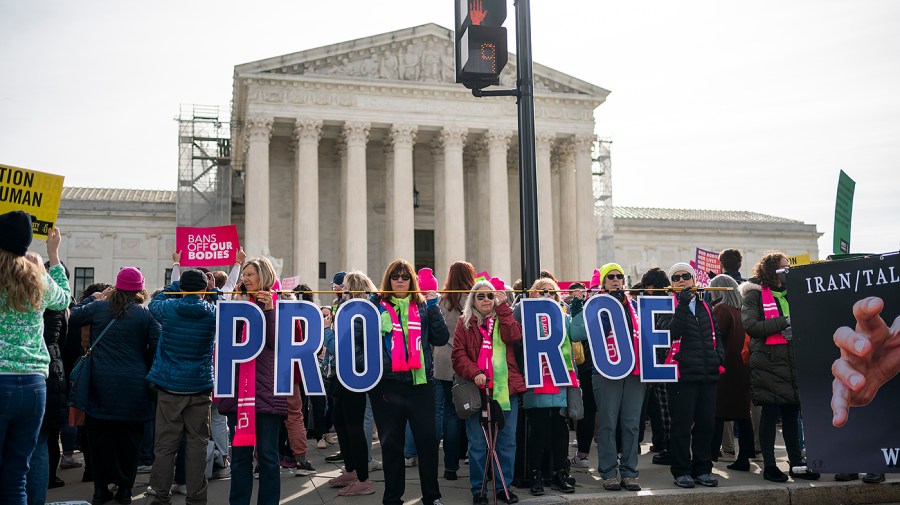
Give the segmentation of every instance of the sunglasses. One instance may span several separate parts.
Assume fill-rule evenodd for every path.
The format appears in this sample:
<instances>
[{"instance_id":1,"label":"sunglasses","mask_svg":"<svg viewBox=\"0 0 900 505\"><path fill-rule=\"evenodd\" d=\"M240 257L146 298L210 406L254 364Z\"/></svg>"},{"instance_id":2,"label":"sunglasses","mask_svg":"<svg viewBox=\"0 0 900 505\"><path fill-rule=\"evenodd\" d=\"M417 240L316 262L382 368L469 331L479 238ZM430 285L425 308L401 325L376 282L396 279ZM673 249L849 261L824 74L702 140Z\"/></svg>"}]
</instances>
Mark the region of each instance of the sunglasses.
<instances>
[{"instance_id":1,"label":"sunglasses","mask_svg":"<svg viewBox=\"0 0 900 505\"><path fill-rule=\"evenodd\" d=\"M606 276L607 280L614 280L619 279L617 280L622 280L626 277L622 274L613 274L611 273Z\"/></svg>"},{"instance_id":2,"label":"sunglasses","mask_svg":"<svg viewBox=\"0 0 900 505\"><path fill-rule=\"evenodd\" d=\"M393 281L409 281L410 279L410 275L406 274L394 274L389 277Z\"/></svg>"},{"instance_id":3,"label":"sunglasses","mask_svg":"<svg viewBox=\"0 0 900 505\"><path fill-rule=\"evenodd\" d=\"M486 298L489 300L494 300L495 296L494 293L477 293L476 295L476 299L480 301L484 300Z\"/></svg>"},{"instance_id":4,"label":"sunglasses","mask_svg":"<svg viewBox=\"0 0 900 505\"><path fill-rule=\"evenodd\" d=\"M671 280L674 284L674 282L678 282L680 280L684 280L686 281L692 279L693 275L689 273L685 273L680 275L676 274L671 277Z\"/></svg>"},{"instance_id":5,"label":"sunglasses","mask_svg":"<svg viewBox=\"0 0 900 505\"><path fill-rule=\"evenodd\" d=\"M542 297L550 297L554 294L549 291L545 290L539 292L539 296Z\"/></svg>"}]
</instances>

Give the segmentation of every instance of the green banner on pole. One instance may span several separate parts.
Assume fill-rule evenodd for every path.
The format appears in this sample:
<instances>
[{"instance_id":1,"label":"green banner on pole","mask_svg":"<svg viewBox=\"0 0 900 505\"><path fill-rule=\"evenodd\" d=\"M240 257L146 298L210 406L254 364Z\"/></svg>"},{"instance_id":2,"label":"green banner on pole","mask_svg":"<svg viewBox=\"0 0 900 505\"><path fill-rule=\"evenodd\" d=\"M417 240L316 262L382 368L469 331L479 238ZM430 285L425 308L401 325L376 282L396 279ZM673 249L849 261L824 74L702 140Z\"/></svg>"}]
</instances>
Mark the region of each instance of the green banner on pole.
<instances>
[{"instance_id":1,"label":"green banner on pole","mask_svg":"<svg viewBox=\"0 0 900 505\"><path fill-rule=\"evenodd\" d=\"M833 254L848 254L850 250L851 227L853 200L855 187L855 182L841 169L838 183L835 210L833 250Z\"/></svg>"}]
</instances>

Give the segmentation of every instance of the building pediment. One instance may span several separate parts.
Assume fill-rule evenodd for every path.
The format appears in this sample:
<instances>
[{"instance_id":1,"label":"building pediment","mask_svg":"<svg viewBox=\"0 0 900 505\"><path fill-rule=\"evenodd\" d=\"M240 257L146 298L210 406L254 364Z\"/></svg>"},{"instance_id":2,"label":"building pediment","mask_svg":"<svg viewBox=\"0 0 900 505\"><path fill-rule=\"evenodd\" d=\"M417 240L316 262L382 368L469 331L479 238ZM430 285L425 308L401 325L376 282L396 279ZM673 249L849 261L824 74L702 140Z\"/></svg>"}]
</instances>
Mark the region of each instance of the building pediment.
<instances>
[{"instance_id":1,"label":"building pediment","mask_svg":"<svg viewBox=\"0 0 900 505\"><path fill-rule=\"evenodd\" d=\"M397 83L459 86L455 81L454 32L435 24L427 24L415 27L239 65L234 68L237 77L273 78L279 75L327 77L366 81L378 80ZM537 92L576 95L602 103L610 91L535 63L534 67L535 85ZM515 55L511 53L508 64L501 76L501 85L514 87L516 80Z\"/></svg>"}]
</instances>

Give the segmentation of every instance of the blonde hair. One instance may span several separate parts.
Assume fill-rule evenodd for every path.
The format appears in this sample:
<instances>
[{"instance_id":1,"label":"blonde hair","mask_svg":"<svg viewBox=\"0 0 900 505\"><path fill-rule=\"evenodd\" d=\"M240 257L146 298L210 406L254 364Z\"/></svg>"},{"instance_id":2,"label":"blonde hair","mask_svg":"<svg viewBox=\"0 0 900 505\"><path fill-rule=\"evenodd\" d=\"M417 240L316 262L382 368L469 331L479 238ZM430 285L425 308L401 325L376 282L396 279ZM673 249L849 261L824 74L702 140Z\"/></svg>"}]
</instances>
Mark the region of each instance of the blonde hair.
<instances>
[{"instance_id":1,"label":"blonde hair","mask_svg":"<svg viewBox=\"0 0 900 505\"><path fill-rule=\"evenodd\" d=\"M530 290L531 294L542 291L550 291L550 295L556 302L560 302L559 289L558 284L550 278L540 278L535 281Z\"/></svg>"},{"instance_id":2,"label":"blonde hair","mask_svg":"<svg viewBox=\"0 0 900 505\"><path fill-rule=\"evenodd\" d=\"M34 310L40 310L43 293L46 287L43 274L44 272L43 265L37 265L24 256L18 256L0 248L0 296L5 296L5 308L24 313Z\"/></svg>"},{"instance_id":3,"label":"blonde hair","mask_svg":"<svg viewBox=\"0 0 900 505\"><path fill-rule=\"evenodd\" d=\"M253 258L247 261L242 269L242 273L248 266L253 265L257 272L260 282L259 289L263 291L271 289L275 282L277 277L274 267L269 259L264 257L257 258Z\"/></svg>"},{"instance_id":4,"label":"blonde hair","mask_svg":"<svg viewBox=\"0 0 900 505\"><path fill-rule=\"evenodd\" d=\"M374 293L377 289L372 280L361 271L353 271L346 274L344 280L344 284L350 293L350 298L366 298L368 293Z\"/></svg>"},{"instance_id":5,"label":"blonde hair","mask_svg":"<svg viewBox=\"0 0 900 505\"><path fill-rule=\"evenodd\" d=\"M469 329L471 319L473 315L477 318L477 326L481 326L484 322L486 316L474 308L474 303L477 292L487 290L492 293L494 292L494 287L489 281L483 280L475 283L465 300L461 317L465 328ZM494 299L494 306L496 307L498 300ZM492 314L494 313L492 309Z\"/></svg>"}]
</instances>

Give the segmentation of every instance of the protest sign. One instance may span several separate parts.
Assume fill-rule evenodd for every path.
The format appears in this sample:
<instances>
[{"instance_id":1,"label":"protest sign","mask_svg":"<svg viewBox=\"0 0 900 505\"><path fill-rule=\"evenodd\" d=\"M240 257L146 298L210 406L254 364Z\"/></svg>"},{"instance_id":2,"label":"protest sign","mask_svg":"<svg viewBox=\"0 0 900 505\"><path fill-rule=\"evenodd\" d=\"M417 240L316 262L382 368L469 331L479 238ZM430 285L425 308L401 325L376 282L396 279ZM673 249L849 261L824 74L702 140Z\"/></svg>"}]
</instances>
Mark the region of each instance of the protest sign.
<instances>
[{"instance_id":1,"label":"protest sign","mask_svg":"<svg viewBox=\"0 0 900 505\"><path fill-rule=\"evenodd\" d=\"M718 260L719 254L718 252L696 248L696 259L693 265L697 274L697 286L702 287L707 287L712 277L721 273L721 267Z\"/></svg>"},{"instance_id":2,"label":"protest sign","mask_svg":"<svg viewBox=\"0 0 900 505\"><path fill-rule=\"evenodd\" d=\"M284 291L289 291L293 290L296 286L300 285L300 276L293 276L291 277L286 277L281 280L280 285L280 289Z\"/></svg>"},{"instance_id":3,"label":"protest sign","mask_svg":"<svg viewBox=\"0 0 900 505\"><path fill-rule=\"evenodd\" d=\"M235 225L201 228L189 227L176 227L176 250L182 253L180 264L184 267L205 267L230 265L236 262L236 255L240 245L237 230Z\"/></svg>"},{"instance_id":4,"label":"protest sign","mask_svg":"<svg viewBox=\"0 0 900 505\"><path fill-rule=\"evenodd\" d=\"M808 253L806 254L797 255L793 256L789 256L788 258L791 267L811 264L811 257Z\"/></svg>"},{"instance_id":5,"label":"protest sign","mask_svg":"<svg viewBox=\"0 0 900 505\"><path fill-rule=\"evenodd\" d=\"M900 449L900 434L896 427L900 421L900 378L896 375L900 367L900 254L851 260L825 262L791 268L787 276L788 289L808 464L814 470L826 473L896 472ZM835 342L845 342L842 350ZM845 379L836 379L835 373Z\"/></svg>"},{"instance_id":6,"label":"protest sign","mask_svg":"<svg viewBox=\"0 0 900 505\"><path fill-rule=\"evenodd\" d=\"M24 211L32 216L33 234L37 237L46 239L51 230L55 227L65 177L51 174L4 165L0 165L0 214L17 210Z\"/></svg>"}]
</instances>

